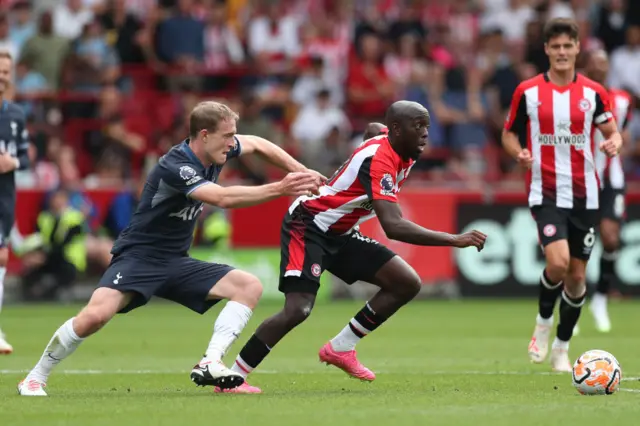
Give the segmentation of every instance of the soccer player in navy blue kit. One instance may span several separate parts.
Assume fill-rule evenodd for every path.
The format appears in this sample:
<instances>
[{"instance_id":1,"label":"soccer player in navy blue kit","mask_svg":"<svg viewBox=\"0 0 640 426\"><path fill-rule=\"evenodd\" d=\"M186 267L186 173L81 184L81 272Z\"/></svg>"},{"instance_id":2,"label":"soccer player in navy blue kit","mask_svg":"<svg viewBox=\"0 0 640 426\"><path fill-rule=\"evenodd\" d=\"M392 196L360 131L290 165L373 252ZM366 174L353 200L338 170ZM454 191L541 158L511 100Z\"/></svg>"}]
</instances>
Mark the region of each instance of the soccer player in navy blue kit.
<instances>
[{"instance_id":1,"label":"soccer player in navy blue kit","mask_svg":"<svg viewBox=\"0 0 640 426\"><path fill-rule=\"evenodd\" d=\"M202 102L190 114L190 137L170 150L149 173L138 207L129 225L120 235L114 244L112 261L86 307L62 325L54 334L38 363L18 386L18 393L27 396L46 396L44 388L53 367L72 353L85 338L101 329L117 313L125 313L146 304L153 295L179 303L201 315L221 299L229 300L215 322L213 335L203 358L192 370L190 379L199 385L231 388L241 385L245 379L222 364L222 358L246 325L262 293L262 285L255 276L227 265L205 262L190 258L187 253L191 244L196 220L205 203L225 208L235 208L256 205L279 197L316 193L324 178L316 172L308 170L276 145L256 136L236 135L236 122L239 117L225 105L214 102ZM282 181L260 186L237 186L223 187L215 184L226 160L249 153L256 153L290 173Z\"/></svg>"},{"instance_id":2,"label":"soccer player in navy blue kit","mask_svg":"<svg viewBox=\"0 0 640 426\"><path fill-rule=\"evenodd\" d=\"M24 113L21 107L5 99L11 80L11 76L13 65L13 59L9 53L0 51L0 97L1 101L0 110L0 310L3 302L3 285L9 254L7 245L9 240L11 230L14 224L14 211L16 199L15 179L14 172L19 169L27 169L29 165L28 150L29 145ZM12 346L5 340L5 336L0 329L0 354L11 354L13 350Z\"/></svg>"}]
</instances>

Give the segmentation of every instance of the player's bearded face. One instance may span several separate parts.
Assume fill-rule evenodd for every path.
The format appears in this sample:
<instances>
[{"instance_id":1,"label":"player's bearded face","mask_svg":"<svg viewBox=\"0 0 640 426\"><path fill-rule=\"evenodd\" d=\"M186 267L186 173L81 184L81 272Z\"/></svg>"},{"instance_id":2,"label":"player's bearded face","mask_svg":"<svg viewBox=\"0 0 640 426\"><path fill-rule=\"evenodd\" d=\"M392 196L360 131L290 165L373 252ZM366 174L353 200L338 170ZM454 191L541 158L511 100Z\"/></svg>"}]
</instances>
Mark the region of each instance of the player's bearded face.
<instances>
[{"instance_id":1,"label":"player's bearded face","mask_svg":"<svg viewBox=\"0 0 640 426\"><path fill-rule=\"evenodd\" d=\"M235 120L228 119L219 123L216 132L206 132L203 138L205 146L205 150L211 162L220 165L225 163L227 159L227 155L234 147L235 143L236 125Z\"/></svg>"},{"instance_id":2,"label":"player's bearded face","mask_svg":"<svg viewBox=\"0 0 640 426\"><path fill-rule=\"evenodd\" d=\"M11 61L7 58L0 58L0 94L6 91L10 82L11 76Z\"/></svg>"},{"instance_id":3,"label":"player's bearded face","mask_svg":"<svg viewBox=\"0 0 640 426\"><path fill-rule=\"evenodd\" d=\"M551 68L555 71L561 72L574 70L577 56L580 50L580 46L579 42L573 39L569 35L563 34L549 40L545 45L545 51L549 58Z\"/></svg>"}]
</instances>

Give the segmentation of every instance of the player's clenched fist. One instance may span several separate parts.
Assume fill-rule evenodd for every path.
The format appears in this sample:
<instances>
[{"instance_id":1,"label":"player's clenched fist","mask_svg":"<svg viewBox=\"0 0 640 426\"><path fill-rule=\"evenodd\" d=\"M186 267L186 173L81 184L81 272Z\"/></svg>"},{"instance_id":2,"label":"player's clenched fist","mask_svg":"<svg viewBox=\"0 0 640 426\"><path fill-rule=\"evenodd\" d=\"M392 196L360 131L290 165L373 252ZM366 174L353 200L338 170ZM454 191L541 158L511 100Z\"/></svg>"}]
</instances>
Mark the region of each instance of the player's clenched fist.
<instances>
[{"instance_id":1,"label":"player's clenched fist","mask_svg":"<svg viewBox=\"0 0 640 426\"><path fill-rule=\"evenodd\" d=\"M532 157L530 151L527 149L523 149L518 155L516 159L517 159L518 163L524 167L529 168L531 168L532 162Z\"/></svg>"},{"instance_id":2,"label":"player's clenched fist","mask_svg":"<svg viewBox=\"0 0 640 426\"><path fill-rule=\"evenodd\" d=\"M284 179L280 181L281 193L284 195L294 196L318 194L319 187L322 185L316 174L307 172L295 172L287 174Z\"/></svg>"},{"instance_id":3,"label":"player's clenched fist","mask_svg":"<svg viewBox=\"0 0 640 426\"><path fill-rule=\"evenodd\" d=\"M610 157L613 157L619 154L620 146L618 142L614 140L610 139L609 140L603 141L600 145L600 150Z\"/></svg>"},{"instance_id":4,"label":"player's clenched fist","mask_svg":"<svg viewBox=\"0 0 640 426\"><path fill-rule=\"evenodd\" d=\"M488 236L477 230L472 231L456 236L454 247L460 248L471 247L476 247L479 251L483 250L487 237Z\"/></svg>"}]
</instances>

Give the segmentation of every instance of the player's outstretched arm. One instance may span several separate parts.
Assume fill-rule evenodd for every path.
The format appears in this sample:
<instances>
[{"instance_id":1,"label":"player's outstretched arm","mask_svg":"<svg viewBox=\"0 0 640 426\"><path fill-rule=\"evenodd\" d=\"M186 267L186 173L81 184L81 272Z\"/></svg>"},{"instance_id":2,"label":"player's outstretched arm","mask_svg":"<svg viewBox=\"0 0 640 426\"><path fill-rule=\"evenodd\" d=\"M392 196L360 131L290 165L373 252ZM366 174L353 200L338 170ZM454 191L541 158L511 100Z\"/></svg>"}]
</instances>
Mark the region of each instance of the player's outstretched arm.
<instances>
[{"instance_id":1,"label":"player's outstretched arm","mask_svg":"<svg viewBox=\"0 0 640 426\"><path fill-rule=\"evenodd\" d=\"M373 206L374 210L387 237L391 239L411 244L425 246L450 246L460 248L475 246L479 251L483 249L487 236L480 232L475 230L471 232L459 235L455 235L426 229L410 221L403 218L401 210L398 204L393 202L382 200L373 200Z\"/></svg>"},{"instance_id":2,"label":"player's outstretched arm","mask_svg":"<svg viewBox=\"0 0 640 426\"><path fill-rule=\"evenodd\" d=\"M321 180L326 181L326 177L315 171L308 169L302 164L296 160L284 150L266 139L252 135L236 135L241 147L241 155L255 153L270 163L288 172L309 172L315 174Z\"/></svg>"},{"instance_id":3,"label":"player's outstretched arm","mask_svg":"<svg viewBox=\"0 0 640 426\"><path fill-rule=\"evenodd\" d=\"M317 192L319 187L317 176L311 173L305 172L300 172L296 173L290 173L281 181L269 184L258 186L237 186L223 187L213 183L205 184L199 186L189 193L190 197L208 204L214 205L225 209L247 207L263 203L272 200L281 196L291 196L310 195Z\"/></svg>"}]
</instances>

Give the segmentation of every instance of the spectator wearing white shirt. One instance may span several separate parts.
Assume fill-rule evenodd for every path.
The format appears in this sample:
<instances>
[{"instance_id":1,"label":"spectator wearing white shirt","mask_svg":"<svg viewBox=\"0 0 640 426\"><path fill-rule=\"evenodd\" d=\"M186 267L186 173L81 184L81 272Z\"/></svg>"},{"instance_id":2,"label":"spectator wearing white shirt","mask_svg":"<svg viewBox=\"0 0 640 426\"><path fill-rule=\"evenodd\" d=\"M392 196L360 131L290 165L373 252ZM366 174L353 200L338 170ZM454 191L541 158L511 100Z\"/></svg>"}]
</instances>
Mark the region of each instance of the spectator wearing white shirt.
<instances>
[{"instance_id":1,"label":"spectator wearing white shirt","mask_svg":"<svg viewBox=\"0 0 640 426\"><path fill-rule=\"evenodd\" d=\"M297 57L301 51L298 21L292 16L283 14L279 2L271 1L265 5L266 13L255 18L248 25L248 50L257 62L257 67L270 73L281 73L289 70L292 64L290 60Z\"/></svg>"},{"instance_id":2,"label":"spectator wearing white shirt","mask_svg":"<svg viewBox=\"0 0 640 426\"><path fill-rule=\"evenodd\" d=\"M301 157L304 163L313 167L318 158L324 154L326 147L324 142L335 127L346 133L350 130L350 123L344 111L330 102L330 91L326 89L322 89L318 93L315 101L304 106L297 115L291 127L292 134L299 144Z\"/></svg>"},{"instance_id":3,"label":"spectator wearing white shirt","mask_svg":"<svg viewBox=\"0 0 640 426\"><path fill-rule=\"evenodd\" d=\"M502 32L507 43L522 43L524 40L528 23L536 18L535 12L527 0L510 0L509 7L495 11L487 11L482 18L480 25L482 29L493 28L499 28Z\"/></svg>"},{"instance_id":4,"label":"spectator wearing white shirt","mask_svg":"<svg viewBox=\"0 0 640 426\"><path fill-rule=\"evenodd\" d=\"M640 23L628 25L626 33L626 38L627 44L616 49L611 56L611 67L609 75L609 86L625 90L634 96L636 100L636 108L633 119L630 125L630 130L634 140L640 139L640 111L638 109L640 94Z\"/></svg>"},{"instance_id":5,"label":"spectator wearing white shirt","mask_svg":"<svg viewBox=\"0 0 640 426\"><path fill-rule=\"evenodd\" d=\"M66 4L61 4L55 7L53 11L53 17L54 33L59 36L69 39L75 39L80 36L85 25L89 23L93 18L93 12L83 4L83 0L67 0Z\"/></svg>"}]
</instances>

